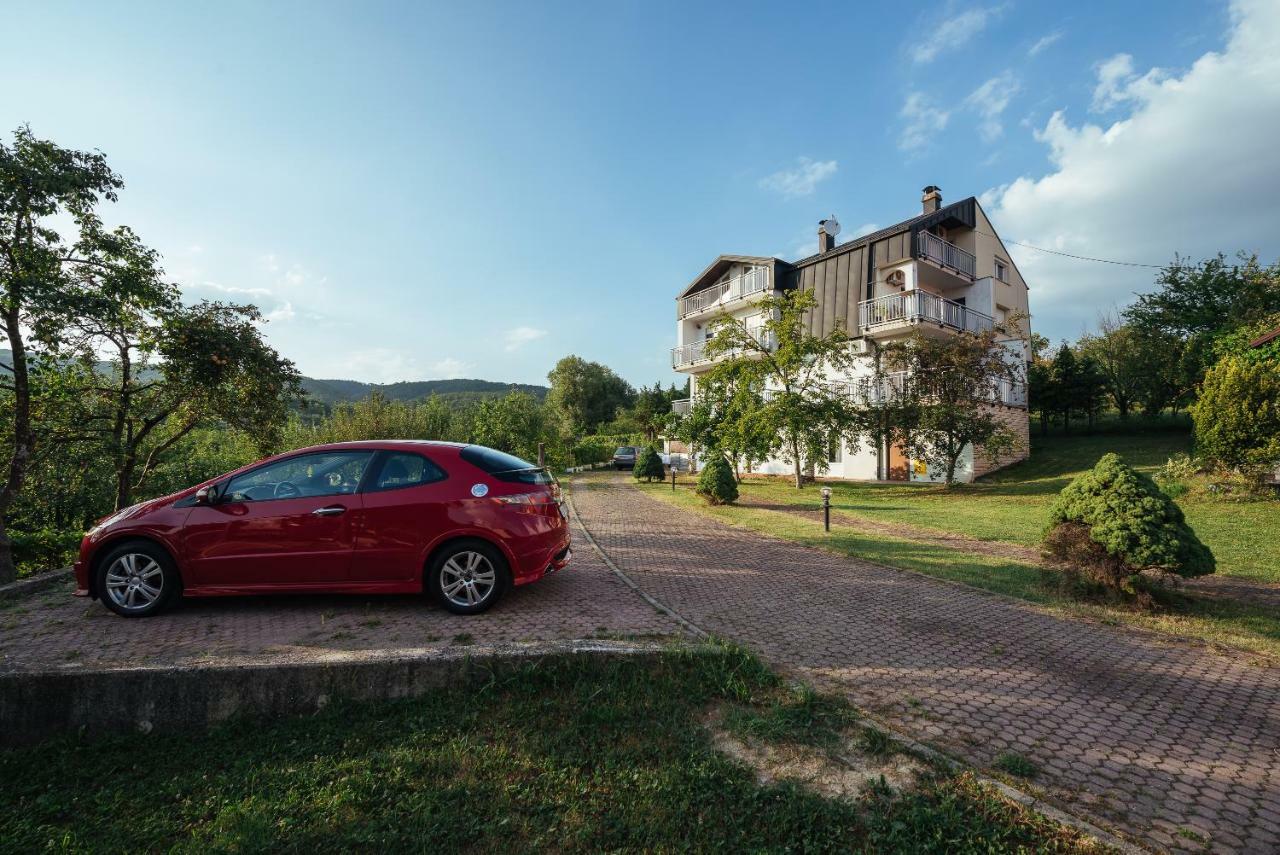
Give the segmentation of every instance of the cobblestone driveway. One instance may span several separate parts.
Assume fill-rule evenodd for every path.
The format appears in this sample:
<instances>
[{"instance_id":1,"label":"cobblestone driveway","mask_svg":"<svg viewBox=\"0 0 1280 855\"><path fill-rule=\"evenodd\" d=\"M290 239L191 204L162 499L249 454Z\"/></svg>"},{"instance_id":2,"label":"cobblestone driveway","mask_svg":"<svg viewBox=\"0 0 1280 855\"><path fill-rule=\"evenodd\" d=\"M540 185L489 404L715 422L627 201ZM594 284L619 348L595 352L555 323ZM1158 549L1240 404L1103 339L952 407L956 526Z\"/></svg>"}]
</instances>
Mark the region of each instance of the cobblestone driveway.
<instances>
[{"instance_id":1,"label":"cobblestone driveway","mask_svg":"<svg viewBox=\"0 0 1280 855\"><path fill-rule=\"evenodd\" d=\"M484 645L611 636L678 634L681 628L626 587L587 545L580 531L575 531L575 558L563 572L534 584L514 589L492 611L473 617L456 616L421 597L286 596L188 600L170 612L148 619L122 619L108 612L100 603L70 597L71 586L44 591L18 600L0 601L0 672L278 661L314 661L334 652L393 650L401 652L475 643Z\"/></svg>"},{"instance_id":2,"label":"cobblestone driveway","mask_svg":"<svg viewBox=\"0 0 1280 855\"><path fill-rule=\"evenodd\" d=\"M575 482L574 500L585 524L607 554L645 591L703 629L741 642L812 682L841 690L856 703L913 735L984 766L1008 750L1027 756L1042 769L1036 781L1076 813L1123 830L1157 848L1201 850L1197 837L1216 851L1267 853L1280 851L1280 672L1159 636L1063 619L1026 605L978 591L839 557L725 525L649 498L620 478L593 476Z\"/></svg>"}]
</instances>

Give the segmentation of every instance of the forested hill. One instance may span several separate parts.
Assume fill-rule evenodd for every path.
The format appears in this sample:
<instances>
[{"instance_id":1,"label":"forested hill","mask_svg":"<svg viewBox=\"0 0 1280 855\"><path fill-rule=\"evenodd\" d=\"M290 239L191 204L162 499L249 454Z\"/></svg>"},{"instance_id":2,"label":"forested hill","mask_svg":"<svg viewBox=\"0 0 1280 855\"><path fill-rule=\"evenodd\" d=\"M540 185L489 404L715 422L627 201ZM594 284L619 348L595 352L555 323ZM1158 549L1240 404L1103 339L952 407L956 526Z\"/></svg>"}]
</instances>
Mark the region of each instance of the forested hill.
<instances>
[{"instance_id":1,"label":"forested hill","mask_svg":"<svg viewBox=\"0 0 1280 855\"><path fill-rule=\"evenodd\" d=\"M489 398L500 397L514 390L528 393L541 403L549 389L543 385L508 383L475 379L461 379L406 381L387 384L376 384L344 379L320 379L303 377L303 386L309 397L329 407L334 404L358 401L376 391L388 399L405 401L420 400L434 395L455 406ZM11 351L0 347L0 362L7 366L11 361ZM105 374L111 372L110 364L102 363L97 368ZM0 373L6 370L0 365Z\"/></svg>"},{"instance_id":2,"label":"forested hill","mask_svg":"<svg viewBox=\"0 0 1280 855\"><path fill-rule=\"evenodd\" d=\"M309 397L326 404L349 402L361 399L376 391L388 399L405 401L424 399L433 395L456 403L502 396L511 391L527 392L541 402L548 392L548 388L540 385L511 383L472 379L405 381L387 384L375 384L343 379L319 379L304 377L303 384Z\"/></svg>"}]
</instances>

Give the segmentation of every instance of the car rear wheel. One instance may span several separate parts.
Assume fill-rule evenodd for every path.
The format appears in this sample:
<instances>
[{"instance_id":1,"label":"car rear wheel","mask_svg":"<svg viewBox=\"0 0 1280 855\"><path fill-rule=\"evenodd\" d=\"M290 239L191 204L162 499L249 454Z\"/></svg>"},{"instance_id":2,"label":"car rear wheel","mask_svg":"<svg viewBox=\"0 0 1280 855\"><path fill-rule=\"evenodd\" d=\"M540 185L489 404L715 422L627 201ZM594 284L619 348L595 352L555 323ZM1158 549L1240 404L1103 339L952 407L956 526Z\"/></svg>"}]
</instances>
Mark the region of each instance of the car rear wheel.
<instances>
[{"instance_id":1,"label":"car rear wheel","mask_svg":"<svg viewBox=\"0 0 1280 855\"><path fill-rule=\"evenodd\" d=\"M447 610L457 614L477 614L490 608L504 595L511 581L506 561L498 550L489 544L479 541L460 541L445 548L433 559L428 574L428 583L431 591Z\"/></svg>"},{"instance_id":2,"label":"car rear wheel","mask_svg":"<svg viewBox=\"0 0 1280 855\"><path fill-rule=\"evenodd\" d=\"M154 615L166 608L182 587L180 578L172 559L163 548L149 542L135 541L121 544L110 551L98 564L96 589L104 605L117 614L127 617L144 617Z\"/></svg>"}]
</instances>

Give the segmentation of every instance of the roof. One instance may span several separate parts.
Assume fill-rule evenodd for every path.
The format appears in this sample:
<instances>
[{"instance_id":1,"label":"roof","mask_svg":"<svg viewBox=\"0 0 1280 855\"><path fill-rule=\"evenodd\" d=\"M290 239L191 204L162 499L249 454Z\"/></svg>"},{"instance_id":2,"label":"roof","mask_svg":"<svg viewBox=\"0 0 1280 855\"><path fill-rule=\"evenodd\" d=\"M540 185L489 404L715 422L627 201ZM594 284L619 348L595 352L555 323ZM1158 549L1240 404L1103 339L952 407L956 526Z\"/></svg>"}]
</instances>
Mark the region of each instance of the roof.
<instances>
[{"instance_id":1,"label":"roof","mask_svg":"<svg viewBox=\"0 0 1280 855\"><path fill-rule=\"evenodd\" d=\"M677 299L691 294L701 289L700 287L708 277L713 275L717 278L730 263L747 263L764 265L769 264L786 264L786 262L775 257L739 255L720 255L700 273L693 280L679 295Z\"/></svg>"},{"instance_id":2,"label":"roof","mask_svg":"<svg viewBox=\"0 0 1280 855\"><path fill-rule=\"evenodd\" d=\"M923 213L883 229L856 238L825 252L820 253L789 263L792 267L802 267L875 242L907 230L923 230L950 220L955 220L972 228L976 221L973 207L976 203L976 197L970 196L931 212Z\"/></svg>"},{"instance_id":3,"label":"roof","mask_svg":"<svg viewBox=\"0 0 1280 855\"><path fill-rule=\"evenodd\" d=\"M1249 342L1249 348L1255 348L1261 347L1280 337L1280 327L1278 327Z\"/></svg>"}]
</instances>

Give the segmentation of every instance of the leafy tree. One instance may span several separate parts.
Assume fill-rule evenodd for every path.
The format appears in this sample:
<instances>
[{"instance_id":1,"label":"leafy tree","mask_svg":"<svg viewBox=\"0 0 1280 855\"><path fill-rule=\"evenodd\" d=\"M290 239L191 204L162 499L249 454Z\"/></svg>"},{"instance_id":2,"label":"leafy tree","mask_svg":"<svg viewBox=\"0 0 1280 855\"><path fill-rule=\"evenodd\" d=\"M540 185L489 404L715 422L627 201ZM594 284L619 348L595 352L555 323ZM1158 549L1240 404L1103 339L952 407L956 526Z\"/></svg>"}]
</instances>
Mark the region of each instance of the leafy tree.
<instances>
[{"instance_id":1,"label":"leafy tree","mask_svg":"<svg viewBox=\"0 0 1280 855\"><path fill-rule=\"evenodd\" d=\"M1098 335L1088 334L1081 337L1078 344L1079 355L1092 360L1105 380L1106 390L1122 421L1127 420L1137 402L1141 399L1145 375L1142 342L1134 330L1121 322L1115 315L1105 314L1100 317Z\"/></svg>"},{"instance_id":2,"label":"leafy tree","mask_svg":"<svg viewBox=\"0 0 1280 855\"><path fill-rule=\"evenodd\" d=\"M699 386L698 396L692 403L689 413L674 423L674 434L693 448L719 448L729 461L736 477L740 480L742 468L767 459L777 440L768 419L762 416L763 395L748 383L704 377Z\"/></svg>"},{"instance_id":3,"label":"leafy tree","mask_svg":"<svg viewBox=\"0 0 1280 855\"><path fill-rule=\"evenodd\" d=\"M706 464L699 474L696 491L711 504L730 504L737 500L739 493L736 479L727 459L717 450L713 449L708 456Z\"/></svg>"},{"instance_id":4,"label":"leafy tree","mask_svg":"<svg viewBox=\"0 0 1280 855\"><path fill-rule=\"evenodd\" d=\"M384 439L414 439L464 441L468 439L470 428L469 413L458 413L442 399L434 395L420 402L390 400L383 393L375 391L367 397L353 403L336 405L329 417L313 424L304 424L300 418L293 418L285 431L284 446L292 448L324 443Z\"/></svg>"},{"instance_id":5,"label":"leafy tree","mask_svg":"<svg viewBox=\"0 0 1280 855\"><path fill-rule=\"evenodd\" d=\"M1052 417L1056 411L1058 395L1054 380L1051 363L1043 360L1035 360L1029 364L1027 369L1028 403L1029 411L1038 414L1042 434L1047 434Z\"/></svg>"},{"instance_id":6,"label":"leafy tree","mask_svg":"<svg viewBox=\"0 0 1280 855\"><path fill-rule=\"evenodd\" d=\"M53 369L59 361L64 331L78 312L80 293L77 270L99 264L113 249L113 235L105 230L93 210L102 199L114 201L123 180L109 168L103 154L72 151L35 137L28 127L16 130L12 146L0 143L0 343L6 343L12 355L1 384L10 399L2 417L8 459L0 479L0 584L17 576L6 523L11 508L25 482L39 445L62 425L37 423L33 418L39 390L58 386L33 387L32 374L41 362ZM59 214L73 221L76 237L69 241L48 224Z\"/></svg>"},{"instance_id":7,"label":"leafy tree","mask_svg":"<svg viewBox=\"0 0 1280 855\"><path fill-rule=\"evenodd\" d=\"M1117 561L1109 566L1103 563L1093 575L1099 581L1117 588L1131 582L1134 575L1145 569L1153 568L1187 577L1201 576L1214 572L1215 562L1211 553L1187 524L1180 508L1147 476L1128 467L1116 453L1103 456L1092 470L1077 477L1060 494L1050 509L1051 524L1049 546L1073 543L1066 535L1074 525L1086 529L1089 539ZM1090 556L1058 551L1059 557L1075 562L1097 562Z\"/></svg>"},{"instance_id":8,"label":"leafy tree","mask_svg":"<svg viewBox=\"0 0 1280 855\"><path fill-rule=\"evenodd\" d=\"M811 291L795 291L759 300L759 315L752 319L723 316L713 321L705 351L709 358L728 356L704 374L712 383L767 390L758 414L760 428L773 437L770 451L780 451L782 457L792 464L797 489L803 486L805 465L825 468L830 437L845 432L854 421L856 410L850 391L829 381L828 377L846 375L853 362L848 336L838 327L825 336L811 336L806 329L806 312L817 304Z\"/></svg>"},{"instance_id":9,"label":"leafy tree","mask_svg":"<svg viewBox=\"0 0 1280 855\"><path fill-rule=\"evenodd\" d=\"M1198 397L1190 410L1194 425L1197 452L1224 465L1244 470L1258 477L1280 464L1280 362L1251 362L1240 356L1228 356L1208 371Z\"/></svg>"},{"instance_id":10,"label":"leafy tree","mask_svg":"<svg viewBox=\"0 0 1280 855\"><path fill-rule=\"evenodd\" d=\"M562 358L548 375L551 387L546 400L547 406L557 414L566 433L575 436L593 430L615 418L620 407L630 407L635 399L635 392L629 384L606 366L572 355Z\"/></svg>"},{"instance_id":11,"label":"leafy tree","mask_svg":"<svg viewBox=\"0 0 1280 855\"><path fill-rule=\"evenodd\" d=\"M1096 361L1089 354L1078 357L1077 381L1072 397L1087 418L1088 431L1091 433L1094 427L1096 418L1103 406L1108 388L1105 375Z\"/></svg>"},{"instance_id":12,"label":"leafy tree","mask_svg":"<svg viewBox=\"0 0 1280 855\"><path fill-rule=\"evenodd\" d=\"M1019 438L998 415L994 404L1000 400L1001 387L1022 381L1022 369L1001 342L1006 333L1002 328L978 333L961 333L936 339L917 332L904 341L886 345L880 371L906 372L900 394L912 412L902 438L908 454L944 472L945 483L953 485L959 460L966 447L980 448L994 458L1016 449Z\"/></svg>"},{"instance_id":13,"label":"leafy tree","mask_svg":"<svg viewBox=\"0 0 1280 855\"><path fill-rule=\"evenodd\" d=\"M554 454L561 447L554 441L555 433L545 411L530 394L516 391L502 398L482 402L475 408L470 441L507 452L530 461L537 461L539 443L546 443Z\"/></svg>"},{"instance_id":14,"label":"leafy tree","mask_svg":"<svg viewBox=\"0 0 1280 855\"><path fill-rule=\"evenodd\" d=\"M665 474L664 465L655 447L651 445L646 447L633 469L633 476L638 480L642 478L647 482L651 482L655 479L662 480Z\"/></svg>"},{"instance_id":15,"label":"leafy tree","mask_svg":"<svg viewBox=\"0 0 1280 855\"><path fill-rule=\"evenodd\" d=\"M1072 414L1082 409L1079 394L1080 384L1080 369L1073 349L1064 341L1061 345L1051 364L1050 373L1049 400L1053 413L1061 417L1065 431L1069 433Z\"/></svg>"},{"instance_id":16,"label":"leafy tree","mask_svg":"<svg viewBox=\"0 0 1280 855\"><path fill-rule=\"evenodd\" d=\"M1280 313L1252 323L1242 325L1236 329L1217 338L1214 342L1214 355L1219 360L1228 356L1236 356L1248 362L1263 362L1280 363L1280 336L1258 347L1252 347L1251 343L1268 333L1280 327Z\"/></svg>"}]
</instances>

